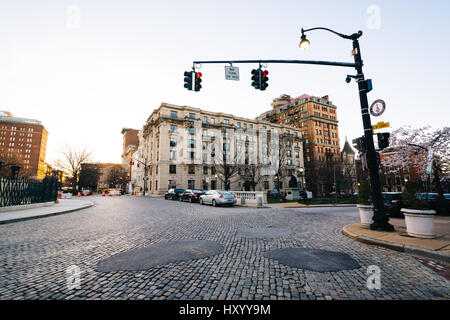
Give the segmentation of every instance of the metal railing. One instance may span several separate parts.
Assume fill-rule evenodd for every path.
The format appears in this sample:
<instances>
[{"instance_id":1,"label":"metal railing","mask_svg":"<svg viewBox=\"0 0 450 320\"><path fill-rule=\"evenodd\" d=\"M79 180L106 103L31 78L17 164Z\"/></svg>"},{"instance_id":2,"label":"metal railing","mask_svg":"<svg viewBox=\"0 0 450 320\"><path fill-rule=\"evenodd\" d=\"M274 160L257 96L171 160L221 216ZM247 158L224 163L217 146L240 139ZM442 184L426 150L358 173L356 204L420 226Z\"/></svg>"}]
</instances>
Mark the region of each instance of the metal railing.
<instances>
[{"instance_id":1,"label":"metal railing","mask_svg":"<svg viewBox=\"0 0 450 320\"><path fill-rule=\"evenodd\" d=\"M57 200L58 179L54 178L45 178L41 181L32 179L20 178L0 177L0 207L23 205L37 203L48 202Z\"/></svg>"}]
</instances>

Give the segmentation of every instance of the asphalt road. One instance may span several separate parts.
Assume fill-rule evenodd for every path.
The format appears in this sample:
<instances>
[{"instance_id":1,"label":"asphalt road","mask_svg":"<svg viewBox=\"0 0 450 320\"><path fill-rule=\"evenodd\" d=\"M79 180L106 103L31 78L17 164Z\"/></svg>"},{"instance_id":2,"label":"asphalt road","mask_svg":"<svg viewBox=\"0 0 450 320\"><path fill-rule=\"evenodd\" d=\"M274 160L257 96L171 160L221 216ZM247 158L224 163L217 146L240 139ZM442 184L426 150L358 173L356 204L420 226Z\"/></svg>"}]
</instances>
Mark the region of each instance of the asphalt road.
<instances>
[{"instance_id":1,"label":"asphalt road","mask_svg":"<svg viewBox=\"0 0 450 320\"><path fill-rule=\"evenodd\" d=\"M92 196L88 198L95 206L79 211L52 217L0 225L0 299L273 299L450 299L450 285L448 281L410 255L357 242L342 235L342 226L360 221L355 208L264 208L217 208L154 198L133 197L129 196L111 197ZM271 257L271 253L288 248L320 249L332 253L328 255L319 250L320 263L331 262L331 254L339 254L352 260L352 268L329 272L320 272L301 267L286 265ZM380 287L367 286L374 265L380 272ZM258 233L274 236L250 237L245 233L254 228L268 228L266 232ZM343 268L336 259L334 267ZM294 259L288 256L285 262ZM289 249L287 253L296 251Z\"/></svg>"}]
</instances>

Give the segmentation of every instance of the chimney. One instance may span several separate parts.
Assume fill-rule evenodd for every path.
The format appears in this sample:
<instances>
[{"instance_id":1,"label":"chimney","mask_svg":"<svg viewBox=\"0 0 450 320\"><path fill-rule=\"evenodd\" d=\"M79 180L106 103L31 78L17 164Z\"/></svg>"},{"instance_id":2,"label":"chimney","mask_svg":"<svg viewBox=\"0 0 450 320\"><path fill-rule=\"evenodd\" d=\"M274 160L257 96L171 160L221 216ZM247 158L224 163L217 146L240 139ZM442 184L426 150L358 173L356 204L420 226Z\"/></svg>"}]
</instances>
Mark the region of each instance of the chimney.
<instances>
[{"instance_id":1,"label":"chimney","mask_svg":"<svg viewBox=\"0 0 450 320\"><path fill-rule=\"evenodd\" d=\"M326 95L321 98L327 101L329 101L329 97L330 96Z\"/></svg>"}]
</instances>

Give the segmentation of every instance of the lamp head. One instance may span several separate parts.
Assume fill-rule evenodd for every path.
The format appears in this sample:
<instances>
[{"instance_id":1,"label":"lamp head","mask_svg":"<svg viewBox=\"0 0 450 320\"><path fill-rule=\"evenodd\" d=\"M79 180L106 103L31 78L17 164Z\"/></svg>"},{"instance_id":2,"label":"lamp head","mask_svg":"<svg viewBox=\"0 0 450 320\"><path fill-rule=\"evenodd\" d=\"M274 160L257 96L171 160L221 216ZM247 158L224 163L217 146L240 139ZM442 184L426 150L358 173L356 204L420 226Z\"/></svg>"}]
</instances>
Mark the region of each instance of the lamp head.
<instances>
[{"instance_id":1,"label":"lamp head","mask_svg":"<svg viewBox=\"0 0 450 320\"><path fill-rule=\"evenodd\" d=\"M300 48L304 50L305 50L309 47L310 43L310 41L306 39L306 35L303 33L301 37L301 41L299 45Z\"/></svg>"}]
</instances>

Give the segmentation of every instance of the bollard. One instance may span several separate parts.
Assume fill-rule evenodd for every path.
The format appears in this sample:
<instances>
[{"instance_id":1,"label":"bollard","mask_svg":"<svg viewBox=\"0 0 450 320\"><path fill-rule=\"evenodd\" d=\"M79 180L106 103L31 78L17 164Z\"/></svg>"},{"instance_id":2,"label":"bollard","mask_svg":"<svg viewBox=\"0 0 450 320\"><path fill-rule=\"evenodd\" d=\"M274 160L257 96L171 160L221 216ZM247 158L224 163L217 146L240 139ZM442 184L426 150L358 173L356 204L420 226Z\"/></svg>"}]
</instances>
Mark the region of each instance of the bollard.
<instances>
[{"instance_id":1,"label":"bollard","mask_svg":"<svg viewBox=\"0 0 450 320\"><path fill-rule=\"evenodd\" d=\"M263 207L263 200L262 196L258 196L257 203L257 207Z\"/></svg>"},{"instance_id":2,"label":"bollard","mask_svg":"<svg viewBox=\"0 0 450 320\"><path fill-rule=\"evenodd\" d=\"M81 192L78 192L78 197L82 196L81 195Z\"/></svg>"},{"instance_id":3,"label":"bollard","mask_svg":"<svg viewBox=\"0 0 450 320\"><path fill-rule=\"evenodd\" d=\"M87 196L87 192L85 191L84 193L84 197L86 197Z\"/></svg>"},{"instance_id":4,"label":"bollard","mask_svg":"<svg viewBox=\"0 0 450 320\"><path fill-rule=\"evenodd\" d=\"M105 191L102 191L102 196L105 196Z\"/></svg>"},{"instance_id":5,"label":"bollard","mask_svg":"<svg viewBox=\"0 0 450 320\"><path fill-rule=\"evenodd\" d=\"M246 203L244 196L242 199L241 197L241 205L245 205Z\"/></svg>"}]
</instances>

